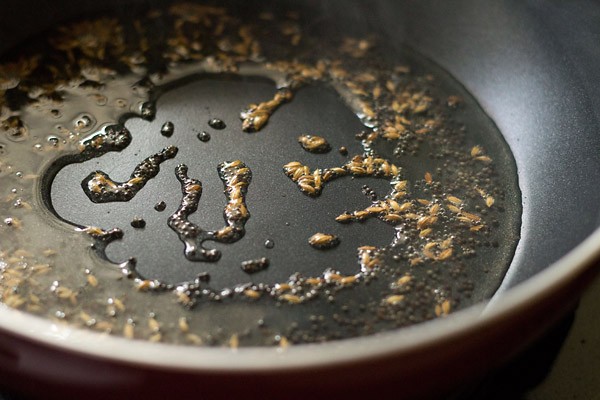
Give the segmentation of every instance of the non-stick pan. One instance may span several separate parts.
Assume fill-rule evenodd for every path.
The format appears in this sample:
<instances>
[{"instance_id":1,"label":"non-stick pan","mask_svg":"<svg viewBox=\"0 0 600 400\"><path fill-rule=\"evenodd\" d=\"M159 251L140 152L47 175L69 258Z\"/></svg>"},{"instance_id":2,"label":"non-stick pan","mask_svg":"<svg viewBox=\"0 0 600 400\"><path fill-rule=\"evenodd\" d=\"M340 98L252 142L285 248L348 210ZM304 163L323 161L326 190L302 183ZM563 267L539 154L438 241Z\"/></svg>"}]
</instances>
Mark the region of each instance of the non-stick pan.
<instances>
[{"instance_id":1,"label":"non-stick pan","mask_svg":"<svg viewBox=\"0 0 600 400\"><path fill-rule=\"evenodd\" d=\"M600 38L600 7L593 2L509 1L486 2L464 1L351 2L303 3L303 7L313 7L316 21L324 15L338 15L340 24L331 29L353 28L383 36L390 46L407 46L441 66L463 84L501 131L515 158L523 208L520 238L512 263L493 298L441 319L377 335L318 344L292 346L284 351L273 348L192 348L123 340L55 324L12 309L0 309L0 367L2 383L20 392L33 395L67 396L75 393L89 397L193 395L201 398L262 397L356 397L384 395L400 398L439 396L472 381L514 355L572 308L584 287L595 274L595 262L600 254L599 211L600 138L598 134ZM0 19L0 51L7 51L28 37L69 18L110 10L125 15L142 9L141 2L43 2L23 1L6 3Z\"/></svg>"}]
</instances>

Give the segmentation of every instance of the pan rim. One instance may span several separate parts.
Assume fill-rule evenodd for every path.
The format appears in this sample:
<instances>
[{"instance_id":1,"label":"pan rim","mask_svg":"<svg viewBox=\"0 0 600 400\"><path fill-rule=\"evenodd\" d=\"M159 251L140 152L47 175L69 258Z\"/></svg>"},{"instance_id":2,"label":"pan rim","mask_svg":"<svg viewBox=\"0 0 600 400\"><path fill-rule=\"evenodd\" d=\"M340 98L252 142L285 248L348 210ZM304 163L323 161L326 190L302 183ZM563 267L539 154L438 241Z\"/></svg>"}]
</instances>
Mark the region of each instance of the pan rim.
<instances>
[{"instance_id":1,"label":"pan rim","mask_svg":"<svg viewBox=\"0 0 600 400\"><path fill-rule=\"evenodd\" d=\"M573 282L587 272L593 271L594 261L600 258L600 227L576 247L547 268L495 298L481 302L442 318L408 327L367 336L317 344L302 344L283 349L272 347L250 347L237 349L183 346L126 339L53 322L47 319L1 305L0 310L0 329L7 334L51 348L84 357L163 370L191 372L231 373L282 372L312 368L320 368L378 359L382 357L401 357L417 350L422 350L450 340L453 341L501 323L548 298L559 289Z\"/></svg>"}]
</instances>

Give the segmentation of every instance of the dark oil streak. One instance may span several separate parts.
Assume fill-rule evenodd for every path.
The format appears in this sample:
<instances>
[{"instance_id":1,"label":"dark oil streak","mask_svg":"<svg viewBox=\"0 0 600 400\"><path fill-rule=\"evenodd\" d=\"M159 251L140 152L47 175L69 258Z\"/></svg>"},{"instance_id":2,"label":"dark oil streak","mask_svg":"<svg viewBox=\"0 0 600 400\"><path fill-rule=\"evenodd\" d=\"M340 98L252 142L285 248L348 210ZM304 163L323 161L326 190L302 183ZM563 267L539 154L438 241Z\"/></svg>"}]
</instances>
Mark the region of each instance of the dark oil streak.
<instances>
[{"instance_id":1,"label":"dark oil streak","mask_svg":"<svg viewBox=\"0 0 600 400\"><path fill-rule=\"evenodd\" d=\"M177 233L180 239L185 245L184 255L189 261L205 261L214 262L221 258L221 252L216 249L206 249L202 247L202 243L209 240L224 243L234 243L243 237L245 233L245 224L250 216L245 203L245 196L247 192L247 188L251 180L251 171L240 161L219 163L218 170L219 176L224 184L227 201L224 211L225 227L216 231L205 231L195 224L189 221L188 217L197 210L202 191L201 181L187 177L188 166L182 164L176 167L175 173L181 184L183 196L179 208L169 217L168 226Z\"/></svg>"},{"instance_id":2,"label":"dark oil streak","mask_svg":"<svg viewBox=\"0 0 600 400\"><path fill-rule=\"evenodd\" d=\"M130 200L144 187L148 180L156 176L160 170L160 164L166 160L174 158L179 150L174 146L170 146L166 148L142 161L134 170L127 182L114 182L108 175L101 171L96 171L87 176L82 182L82 188L90 200L95 203L102 203L119 201L121 202Z\"/></svg>"}]
</instances>

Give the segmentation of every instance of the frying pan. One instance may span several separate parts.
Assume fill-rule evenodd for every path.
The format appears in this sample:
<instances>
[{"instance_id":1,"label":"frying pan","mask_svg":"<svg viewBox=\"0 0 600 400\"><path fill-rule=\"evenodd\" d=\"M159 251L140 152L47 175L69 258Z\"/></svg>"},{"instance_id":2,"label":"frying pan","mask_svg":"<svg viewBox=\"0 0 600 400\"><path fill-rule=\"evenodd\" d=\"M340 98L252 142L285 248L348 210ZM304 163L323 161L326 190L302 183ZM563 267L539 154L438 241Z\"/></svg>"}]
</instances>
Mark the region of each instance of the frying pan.
<instances>
[{"instance_id":1,"label":"frying pan","mask_svg":"<svg viewBox=\"0 0 600 400\"><path fill-rule=\"evenodd\" d=\"M599 209L600 139L598 121L600 98L598 92L600 52L598 45L600 7L592 2L526 2L510 1L485 2L453 1L327 3L326 7L307 2L317 13L339 11L340 27L358 19L396 45L406 44L443 67L466 87L500 129L516 160L523 207L521 237L512 263L495 296L488 302L454 313L450 317L375 336L311 345L293 346L284 352L266 348L228 349L209 348L195 349L128 341L61 326L9 309L0 310L0 326L3 338L0 347L0 369L3 383L29 394L60 396L84 392L88 397L122 396L126 393L135 396L195 395L214 398L283 396L287 398L344 396L352 398L380 394L401 398L442 396L507 360L542 333L574 305L580 293L596 272L594 263L600 254ZM24 1L8 4L0 19L0 52L8 49L25 38L70 17L89 14L101 8L115 8L124 13L135 13L138 2L132 1L125 7L114 2L103 3L66 1L56 4Z\"/></svg>"}]
</instances>

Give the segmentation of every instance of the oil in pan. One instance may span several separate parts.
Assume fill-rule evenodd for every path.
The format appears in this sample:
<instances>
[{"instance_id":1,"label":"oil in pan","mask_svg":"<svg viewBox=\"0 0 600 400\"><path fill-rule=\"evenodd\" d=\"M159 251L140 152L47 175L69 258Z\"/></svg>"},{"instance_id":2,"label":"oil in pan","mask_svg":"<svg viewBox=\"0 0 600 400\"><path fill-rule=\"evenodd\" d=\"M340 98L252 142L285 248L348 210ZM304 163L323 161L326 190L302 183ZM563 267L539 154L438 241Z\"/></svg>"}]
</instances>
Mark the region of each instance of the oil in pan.
<instances>
[{"instance_id":1,"label":"oil in pan","mask_svg":"<svg viewBox=\"0 0 600 400\"><path fill-rule=\"evenodd\" d=\"M517 243L521 209L514 161L498 130L461 86L440 69L407 48L402 54L390 51L378 36L326 31L301 9L248 10L238 15L234 9L179 2L128 21L111 16L68 23L15 49L0 64L2 226L0 230L1 294L4 304L60 322L137 339L196 345L242 346L311 343L364 335L438 318L491 296L503 278Z\"/></svg>"}]
</instances>

